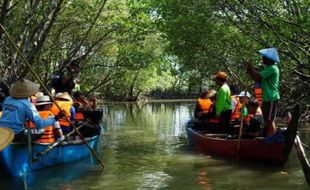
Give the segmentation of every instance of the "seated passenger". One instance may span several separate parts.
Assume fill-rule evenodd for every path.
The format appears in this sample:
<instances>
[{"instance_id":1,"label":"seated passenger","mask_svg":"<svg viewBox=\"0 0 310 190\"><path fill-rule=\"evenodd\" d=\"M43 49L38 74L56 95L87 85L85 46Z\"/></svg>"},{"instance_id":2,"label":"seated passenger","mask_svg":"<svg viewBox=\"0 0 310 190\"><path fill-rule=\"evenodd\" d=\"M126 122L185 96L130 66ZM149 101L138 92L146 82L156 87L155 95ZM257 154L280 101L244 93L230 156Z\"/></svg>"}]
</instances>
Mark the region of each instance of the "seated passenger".
<instances>
[{"instance_id":1,"label":"seated passenger","mask_svg":"<svg viewBox=\"0 0 310 190\"><path fill-rule=\"evenodd\" d=\"M75 121L80 121L84 120L84 116L83 113L84 111L96 109L97 103L97 101L95 97L93 95L90 100L91 101L88 101L83 93L79 92L75 92L73 96L74 96L75 100L74 103L73 107L74 106L76 113Z\"/></svg>"},{"instance_id":2,"label":"seated passenger","mask_svg":"<svg viewBox=\"0 0 310 190\"><path fill-rule=\"evenodd\" d=\"M15 134L14 142L26 142L27 138L27 135L25 130L24 123L28 120L34 123L36 127L41 129L42 134L32 134L31 136L33 140L40 138L44 132L44 128L51 125L55 124L56 120L53 118L42 119L39 115L38 112L33 104L31 104L29 97L33 95L39 91L39 85L33 82L26 79L20 79L11 85L9 92L10 96L5 99L3 103L3 113L0 119L0 127L7 127L13 130Z\"/></svg>"},{"instance_id":3,"label":"seated passenger","mask_svg":"<svg viewBox=\"0 0 310 190\"><path fill-rule=\"evenodd\" d=\"M43 135L37 140L35 141L42 143L51 143L55 142L55 139L60 140L64 139L64 137L60 126L58 121L53 125L45 127L45 131ZM36 102L35 105L38 111L40 116L44 119L51 118L55 118L55 116L50 112L53 103L51 101L49 96L40 96L36 98Z\"/></svg>"},{"instance_id":4,"label":"seated passenger","mask_svg":"<svg viewBox=\"0 0 310 190\"><path fill-rule=\"evenodd\" d=\"M235 108L233 110L230 123L232 125L240 125L241 117L241 111L243 114L243 118L246 118L248 114L248 112L246 106L247 105L249 100L251 97L250 93L248 92L242 91L239 95L233 96L232 99L237 102ZM244 105L243 107L241 106Z\"/></svg>"},{"instance_id":5,"label":"seated passenger","mask_svg":"<svg viewBox=\"0 0 310 190\"><path fill-rule=\"evenodd\" d=\"M57 104L65 114L65 117L59 118L59 123L64 134L66 134L73 130L71 125L69 121L66 119L70 119L71 122L73 122L75 118L75 109L73 106L73 101L70 95L66 92L62 93L60 93L56 94L55 99L55 101L52 106L51 111L54 115L58 115L60 111L58 107L55 105Z\"/></svg>"},{"instance_id":6,"label":"seated passenger","mask_svg":"<svg viewBox=\"0 0 310 190\"><path fill-rule=\"evenodd\" d=\"M209 117L208 116L209 113L213 102L212 102L211 98L215 96L216 92L215 90L209 90L211 91L206 91L202 92L199 98L198 98L194 113L195 118L201 121L204 121L208 120Z\"/></svg>"},{"instance_id":7,"label":"seated passenger","mask_svg":"<svg viewBox=\"0 0 310 190\"><path fill-rule=\"evenodd\" d=\"M261 135L263 127L263 117L261 109L260 109L258 101L254 99L249 101L247 106L250 118L249 123L250 124L245 123L243 129L243 133L242 137L247 138L253 138L258 136Z\"/></svg>"}]
</instances>

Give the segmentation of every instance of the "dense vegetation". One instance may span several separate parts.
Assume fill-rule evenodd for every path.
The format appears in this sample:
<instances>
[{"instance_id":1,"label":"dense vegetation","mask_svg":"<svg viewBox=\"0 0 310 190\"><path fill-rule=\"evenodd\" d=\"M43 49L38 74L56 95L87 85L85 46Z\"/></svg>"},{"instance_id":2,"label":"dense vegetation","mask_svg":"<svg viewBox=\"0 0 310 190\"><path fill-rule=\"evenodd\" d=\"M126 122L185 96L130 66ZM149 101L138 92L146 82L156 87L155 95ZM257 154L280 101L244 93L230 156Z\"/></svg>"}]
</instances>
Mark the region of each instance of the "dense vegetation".
<instances>
[{"instance_id":1,"label":"dense vegetation","mask_svg":"<svg viewBox=\"0 0 310 190\"><path fill-rule=\"evenodd\" d=\"M79 62L81 70L79 81L83 91L92 92L99 92L102 97L117 99L135 99L146 96L157 97L174 97L200 93L201 89L213 87L211 77L217 70L223 70L230 74L230 83L238 86L239 90L252 88L253 82L245 72L245 62L249 61L259 67L260 59L257 50L267 47L277 47L280 54L282 108L289 107L299 101L305 110L310 109L309 103L310 95L309 31L310 25L309 15L310 1L304 0L282 0L278 1L264 0L259 1L247 0L137 0L51 0L44 1L35 0L1 0L0 23L6 28L19 48L43 79L48 82L52 73L57 70L62 69L69 63L74 60ZM10 84L18 77L24 77L33 78L2 31L0 31L0 70L2 78Z\"/></svg>"}]
</instances>

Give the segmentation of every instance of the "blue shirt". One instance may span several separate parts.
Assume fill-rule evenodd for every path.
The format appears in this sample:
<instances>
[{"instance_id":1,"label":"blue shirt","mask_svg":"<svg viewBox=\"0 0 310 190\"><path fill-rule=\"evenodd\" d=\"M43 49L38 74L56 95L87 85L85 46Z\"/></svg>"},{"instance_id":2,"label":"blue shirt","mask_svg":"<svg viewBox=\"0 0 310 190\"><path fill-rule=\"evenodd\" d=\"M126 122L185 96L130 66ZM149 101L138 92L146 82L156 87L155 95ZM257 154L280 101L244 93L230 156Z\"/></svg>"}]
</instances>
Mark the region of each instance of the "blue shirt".
<instances>
[{"instance_id":1,"label":"blue shirt","mask_svg":"<svg viewBox=\"0 0 310 190\"><path fill-rule=\"evenodd\" d=\"M3 111L2 115L0 119L0 127L6 127L10 128L15 132L13 133L17 134L21 133L24 129L24 124L27 119L31 121L35 124L36 128L43 128L47 126L52 125L56 122L54 118L42 119L35 107L29 100L28 98L22 99L16 99L9 96L4 100L3 105Z\"/></svg>"}]
</instances>

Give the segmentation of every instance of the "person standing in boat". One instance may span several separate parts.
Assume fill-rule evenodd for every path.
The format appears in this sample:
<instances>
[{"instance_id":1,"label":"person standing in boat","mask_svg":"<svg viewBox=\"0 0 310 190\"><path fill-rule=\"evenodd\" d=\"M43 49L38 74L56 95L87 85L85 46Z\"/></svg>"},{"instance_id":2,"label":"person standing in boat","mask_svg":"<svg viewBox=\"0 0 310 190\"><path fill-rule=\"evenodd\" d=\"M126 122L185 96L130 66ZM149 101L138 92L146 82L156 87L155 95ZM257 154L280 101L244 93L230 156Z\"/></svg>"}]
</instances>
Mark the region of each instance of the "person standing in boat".
<instances>
[{"instance_id":1,"label":"person standing in boat","mask_svg":"<svg viewBox=\"0 0 310 190\"><path fill-rule=\"evenodd\" d=\"M21 142L26 142L27 136L24 124L29 120L35 124L36 128L41 129L41 134L32 134L32 139L34 140L40 138L44 132L44 128L51 125L54 125L56 121L55 118L42 119L34 105L30 101L29 97L33 95L39 91L39 85L33 82L26 79L20 79L11 85L9 92L9 96L4 100L3 105L3 111L2 115L0 119L0 127L6 127L12 129L15 135L14 141Z\"/></svg>"},{"instance_id":2,"label":"person standing in boat","mask_svg":"<svg viewBox=\"0 0 310 190\"><path fill-rule=\"evenodd\" d=\"M232 102L231 96L230 89L226 82L227 80L227 74L221 71L216 74L215 79L216 84L220 87L217 93L216 104L216 118L220 120L219 121L218 126L215 127L215 132L225 133L229 131L230 122L232 111L232 105L231 100Z\"/></svg>"},{"instance_id":3,"label":"person standing in boat","mask_svg":"<svg viewBox=\"0 0 310 190\"><path fill-rule=\"evenodd\" d=\"M261 72L255 70L251 63L248 63L247 71L254 81L261 83L262 91L262 109L264 120L264 125L263 136L272 136L276 131L276 127L274 121L276 117L277 110L280 97L279 92L279 79L280 71L279 73L278 63L280 62L278 54L276 48L266 48L268 49L263 49L258 52L262 55L262 61L265 67Z\"/></svg>"},{"instance_id":4,"label":"person standing in boat","mask_svg":"<svg viewBox=\"0 0 310 190\"><path fill-rule=\"evenodd\" d=\"M51 87L55 89L55 94L62 92L68 92L71 96L72 92L72 91L75 87L75 80L77 77L79 73L79 67L77 61L72 61L66 68L63 72L59 71L52 75Z\"/></svg>"}]
</instances>

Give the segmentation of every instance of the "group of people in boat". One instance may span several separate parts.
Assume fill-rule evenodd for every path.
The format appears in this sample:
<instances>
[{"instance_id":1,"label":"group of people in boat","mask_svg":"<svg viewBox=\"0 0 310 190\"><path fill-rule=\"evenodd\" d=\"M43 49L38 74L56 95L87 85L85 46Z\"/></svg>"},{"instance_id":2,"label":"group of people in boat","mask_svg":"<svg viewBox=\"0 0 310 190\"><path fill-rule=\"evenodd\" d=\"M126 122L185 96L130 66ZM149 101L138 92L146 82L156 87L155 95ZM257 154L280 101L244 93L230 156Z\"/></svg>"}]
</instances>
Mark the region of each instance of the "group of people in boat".
<instances>
[{"instance_id":1,"label":"group of people in boat","mask_svg":"<svg viewBox=\"0 0 310 190\"><path fill-rule=\"evenodd\" d=\"M64 140L66 134L70 133L73 130L72 123L82 121L84 120L83 112L87 110L92 110L97 108L96 98L93 97L88 101L83 93L77 91L73 93L74 84L73 82L77 72L78 68L74 62L68 65L66 72L62 74L52 82L52 86L55 92L54 99L54 103L51 99L51 97L40 92L40 85L26 79L19 79L8 88L8 97L2 98L1 107L0 127L6 127L12 129L15 135L14 142L27 142L27 131L30 130L32 140L41 143L51 143Z\"/></svg>"},{"instance_id":2,"label":"group of people in boat","mask_svg":"<svg viewBox=\"0 0 310 190\"><path fill-rule=\"evenodd\" d=\"M268 48L259 51L262 57L262 61L265 66L264 70L258 71L249 62L247 68L248 73L257 83L255 90L255 95L251 96L250 92L246 90L242 91L239 93L235 92L235 89L229 87L227 83L228 75L224 72L220 71L215 76L215 82L219 88L216 92L214 89L203 91L198 99L194 114L195 119L194 122L196 128L209 131L213 133L227 133L233 135L239 135L240 126L242 126L242 137L247 138L262 136L273 136L276 132L276 127L274 121L275 120L278 107L278 103L280 98L279 91L279 70L278 65L280 61L276 48Z\"/></svg>"}]
</instances>

